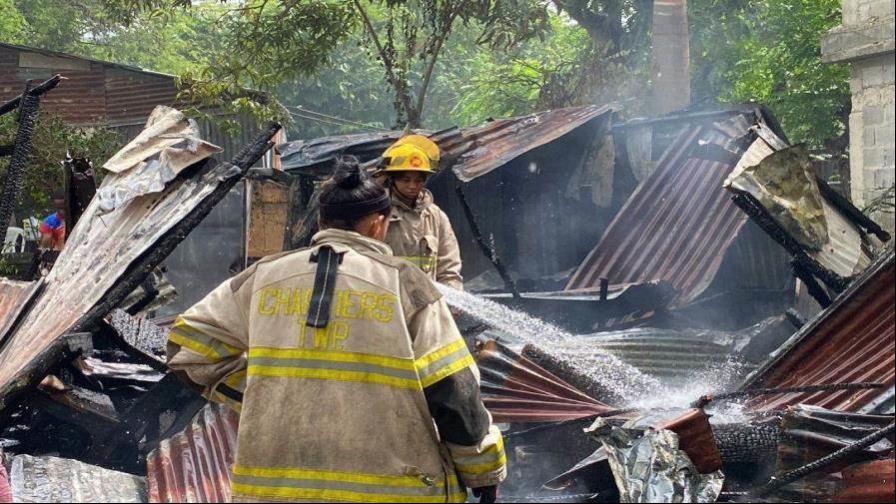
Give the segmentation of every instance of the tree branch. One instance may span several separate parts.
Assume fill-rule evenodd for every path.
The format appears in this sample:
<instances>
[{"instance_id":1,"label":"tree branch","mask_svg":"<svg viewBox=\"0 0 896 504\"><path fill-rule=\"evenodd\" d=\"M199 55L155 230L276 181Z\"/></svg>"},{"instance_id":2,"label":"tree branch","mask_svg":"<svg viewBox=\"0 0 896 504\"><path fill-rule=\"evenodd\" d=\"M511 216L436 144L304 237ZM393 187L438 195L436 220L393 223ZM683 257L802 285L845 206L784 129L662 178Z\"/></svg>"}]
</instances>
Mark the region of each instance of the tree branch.
<instances>
[{"instance_id":1,"label":"tree branch","mask_svg":"<svg viewBox=\"0 0 896 504\"><path fill-rule=\"evenodd\" d=\"M370 19L359 0L353 0L354 5L361 16L366 30L371 38L376 48L386 70L387 78L395 91L404 108L407 113L411 113L412 111L410 98L398 77L395 73L393 68L394 64L389 58L384 49L378 37Z\"/></svg>"}]
</instances>

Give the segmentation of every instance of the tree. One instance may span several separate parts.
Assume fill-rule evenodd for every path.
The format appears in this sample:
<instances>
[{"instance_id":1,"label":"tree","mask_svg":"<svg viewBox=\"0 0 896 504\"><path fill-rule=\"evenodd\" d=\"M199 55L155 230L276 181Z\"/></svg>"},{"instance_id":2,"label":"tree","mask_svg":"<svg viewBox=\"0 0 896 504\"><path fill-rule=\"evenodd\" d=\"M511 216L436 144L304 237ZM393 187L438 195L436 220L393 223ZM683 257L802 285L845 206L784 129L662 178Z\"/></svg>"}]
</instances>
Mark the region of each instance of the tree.
<instances>
[{"instance_id":1,"label":"tree","mask_svg":"<svg viewBox=\"0 0 896 504\"><path fill-rule=\"evenodd\" d=\"M24 30L26 23L13 0L0 0L0 40L15 43L21 43Z\"/></svg>"},{"instance_id":2,"label":"tree","mask_svg":"<svg viewBox=\"0 0 896 504\"><path fill-rule=\"evenodd\" d=\"M820 39L826 32L841 23L840 0L690 0L694 95L703 102L720 101L724 103L755 102L767 105L775 113L791 140L795 142L806 142L814 148L832 147L842 151L848 143L844 138L850 106L848 71L844 66L823 64L821 60Z\"/></svg>"},{"instance_id":3,"label":"tree","mask_svg":"<svg viewBox=\"0 0 896 504\"><path fill-rule=\"evenodd\" d=\"M101 127L84 128L67 125L58 116L42 111L38 117L33 135L32 149L28 161L18 208L25 214L48 212L51 207L50 194L64 185L64 177L61 162L69 151L75 157L89 157L97 168L125 144L123 140L115 131ZM15 112L0 117L0 145L8 145L14 142L18 126ZM9 157L0 157L0 181L5 180Z\"/></svg>"},{"instance_id":4,"label":"tree","mask_svg":"<svg viewBox=\"0 0 896 504\"><path fill-rule=\"evenodd\" d=\"M285 80L310 76L330 62L331 51L355 33L363 33L361 41L368 55L379 63L394 97L397 126L419 127L438 62L453 31L460 24L480 27L479 42L493 46L508 45L537 35L547 24L546 4L536 0L235 0L222 2L227 10L216 25L224 43L201 69L183 74L189 94L203 103L224 96L226 103L244 110L269 112L277 110L256 96L248 96L242 91L246 87L269 91ZM196 8L204 3L187 0L105 0L115 6L121 22L128 23L139 18L139 14L166 8Z\"/></svg>"}]
</instances>

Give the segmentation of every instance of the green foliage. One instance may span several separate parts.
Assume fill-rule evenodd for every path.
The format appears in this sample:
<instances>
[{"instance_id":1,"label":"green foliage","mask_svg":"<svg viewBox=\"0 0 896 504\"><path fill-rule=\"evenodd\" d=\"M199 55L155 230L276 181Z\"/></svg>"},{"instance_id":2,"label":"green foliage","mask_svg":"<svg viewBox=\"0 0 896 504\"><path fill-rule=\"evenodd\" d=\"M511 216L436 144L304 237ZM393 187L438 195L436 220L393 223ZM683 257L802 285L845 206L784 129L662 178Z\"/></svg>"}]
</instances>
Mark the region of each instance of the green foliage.
<instances>
[{"instance_id":1,"label":"green foliage","mask_svg":"<svg viewBox=\"0 0 896 504\"><path fill-rule=\"evenodd\" d=\"M85 128L73 127L65 124L59 117L48 113L41 112L38 118L32 142L32 149L25 175L19 209L16 213L20 216L33 213L39 215L49 211L51 207L49 197L51 193L64 185L64 176L61 163L68 151L75 157L89 157L97 168L124 145L123 140L117 132L103 127ZM0 117L0 144L13 144L18 129L15 111ZM0 158L0 181L5 180L9 157Z\"/></svg>"},{"instance_id":2,"label":"green foliage","mask_svg":"<svg viewBox=\"0 0 896 504\"><path fill-rule=\"evenodd\" d=\"M26 23L13 0L0 0L0 40L15 43L22 43L22 39Z\"/></svg>"},{"instance_id":3,"label":"green foliage","mask_svg":"<svg viewBox=\"0 0 896 504\"><path fill-rule=\"evenodd\" d=\"M840 23L840 0L691 0L690 5L694 94L701 100L711 101L716 99L724 103L756 102L768 105L779 119L793 142L806 142L817 148L844 133L850 104L848 70L842 66L821 63L820 39L826 32Z\"/></svg>"},{"instance_id":4,"label":"green foliage","mask_svg":"<svg viewBox=\"0 0 896 504\"><path fill-rule=\"evenodd\" d=\"M627 115L642 115L649 100L652 0L82 0L0 0L0 37L5 40L119 62L180 75L185 96L199 105L294 121L289 135L308 137L414 124L434 128L458 124L474 124L491 117L525 114L539 109L622 100ZM756 101L770 106L794 141L806 141L817 148L843 132L850 102L846 69L820 63L819 38L840 21L839 0L689 0L693 93L696 104ZM302 117L308 115L297 106L369 125Z\"/></svg>"}]
</instances>

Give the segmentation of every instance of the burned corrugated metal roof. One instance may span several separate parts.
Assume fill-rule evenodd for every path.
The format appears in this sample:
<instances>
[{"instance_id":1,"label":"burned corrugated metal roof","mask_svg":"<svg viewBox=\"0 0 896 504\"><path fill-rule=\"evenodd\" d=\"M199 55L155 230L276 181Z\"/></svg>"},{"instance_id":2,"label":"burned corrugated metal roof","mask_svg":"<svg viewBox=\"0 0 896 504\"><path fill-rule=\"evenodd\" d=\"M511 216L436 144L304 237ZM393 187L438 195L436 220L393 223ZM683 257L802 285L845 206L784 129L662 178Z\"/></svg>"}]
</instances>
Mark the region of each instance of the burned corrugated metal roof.
<instances>
[{"instance_id":1,"label":"burned corrugated metal roof","mask_svg":"<svg viewBox=\"0 0 896 504\"><path fill-rule=\"evenodd\" d=\"M552 110L513 118L493 120L478 126L460 129L452 128L436 132L421 130L416 132L428 136L437 143L442 151L442 169L451 167L460 180L467 182L486 174L528 152L553 141L596 118L612 112L613 107L593 105ZM277 146L285 170L293 170L316 175L330 174L332 162L337 155L348 154L357 156L363 163L379 157L389 145L402 136L402 131L380 133L366 133L296 141Z\"/></svg>"},{"instance_id":2,"label":"burned corrugated metal roof","mask_svg":"<svg viewBox=\"0 0 896 504\"><path fill-rule=\"evenodd\" d=\"M848 289L837 298L834 303L798 332L773 354L772 359L747 379L744 388L772 388L852 382L879 382L891 388L896 380L894 369L894 345L896 341L896 316L894 312L896 272L896 258L892 249L881 257ZM756 410L778 409L793 404L800 403L847 411L857 411L882 395L881 391L864 389L764 396L749 403Z\"/></svg>"},{"instance_id":3,"label":"burned corrugated metal roof","mask_svg":"<svg viewBox=\"0 0 896 504\"><path fill-rule=\"evenodd\" d=\"M695 300L712 282L720 267L725 254L747 221L722 188L722 183L736 166L756 163L774 151L773 147L755 136L755 130L774 137L762 111L757 109L750 112L742 112L720 122L699 124L687 123L683 131L662 157L655 171L641 183L610 225L597 247L591 252L567 284L567 290L596 289L600 278L607 278L611 284L667 280L679 291L671 306L681 307Z\"/></svg>"},{"instance_id":4,"label":"burned corrugated metal roof","mask_svg":"<svg viewBox=\"0 0 896 504\"><path fill-rule=\"evenodd\" d=\"M855 464L842 470L843 480L842 489L832 497L831 502L846 503L889 503L896 492L896 460L891 458L883 460L877 460Z\"/></svg>"},{"instance_id":5,"label":"burned corrugated metal roof","mask_svg":"<svg viewBox=\"0 0 896 504\"><path fill-rule=\"evenodd\" d=\"M489 172L509 162L525 153L555 140L596 118L612 112L613 107L592 105L583 107L574 107L547 111L516 118L494 120L472 128L461 129L462 139L457 145L448 145L444 148L450 157L457 151L462 152L453 165L454 172L461 181L468 182Z\"/></svg>"},{"instance_id":6,"label":"burned corrugated metal roof","mask_svg":"<svg viewBox=\"0 0 896 504\"><path fill-rule=\"evenodd\" d=\"M484 403L496 422L502 423L519 422L541 422L571 420L595 415L612 413L615 409L587 395L508 347L491 340L484 344L477 354L477 362L482 378L481 388Z\"/></svg>"},{"instance_id":7,"label":"burned corrugated metal roof","mask_svg":"<svg viewBox=\"0 0 896 504\"><path fill-rule=\"evenodd\" d=\"M165 254L192 228L179 226L189 215L194 219L187 223L194 226L238 179L268 148L270 139L280 126L274 124L237 158L238 167L228 163L216 164L209 162L194 165L190 174L171 181L163 190L138 197L107 213L103 212L99 198L94 198L69 236L66 246L48 277L44 289L27 310L23 310L20 323L8 333L0 335L0 404L5 407L11 393L22 389L42 376L24 376L29 369L36 374L40 367L53 364L37 358L55 344L63 334L82 323L91 322L84 318L117 286L122 300L134 286L116 285L129 269L150 254L155 246L164 241L166 245ZM128 188L135 176L131 170L121 174L108 174L104 181L104 188L120 184ZM168 237L169 231L176 228L178 232ZM161 262L165 255L151 259Z\"/></svg>"},{"instance_id":8,"label":"burned corrugated metal roof","mask_svg":"<svg viewBox=\"0 0 896 504\"><path fill-rule=\"evenodd\" d=\"M159 447L147 455L147 482L149 502L230 502L231 492L230 483L231 477L230 468L234 458L239 417L235 412L219 405L209 404L197 413L192 422L179 433L161 442Z\"/></svg>"},{"instance_id":9,"label":"burned corrugated metal roof","mask_svg":"<svg viewBox=\"0 0 896 504\"><path fill-rule=\"evenodd\" d=\"M18 314L20 309L23 305L36 291L40 284L39 282L23 282L0 278L0 341Z\"/></svg>"},{"instance_id":10,"label":"burned corrugated metal roof","mask_svg":"<svg viewBox=\"0 0 896 504\"><path fill-rule=\"evenodd\" d=\"M880 243L871 240L872 234L884 241L890 240L889 234L864 215L847 200L834 191L816 175L809 153L803 145L781 149L755 165L738 167L725 182L725 188L733 194L735 203L740 207L812 273L817 276L836 291L840 291L857 275L866 269L873 259L871 251Z\"/></svg>"},{"instance_id":11,"label":"burned corrugated metal roof","mask_svg":"<svg viewBox=\"0 0 896 504\"><path fill-rule=\"evenodd\" d=\"M578 351L585 355L598 351L606 351L642 372L660 379L669 384L685 383L692 379L696 373L715 371L720 374L724 368L728 372L744 373L736 377L718 377L721 382L723 378L734 379L733 384L738 383L753 366L741 360L734 367L734 361L737 355L736 344L746 342L738 340L736 334L718 331L700 330L687 330L683 331L649 328L637 328L625 330L600 333L583 337L583 343Z\"/></svg>"}]
</instances>

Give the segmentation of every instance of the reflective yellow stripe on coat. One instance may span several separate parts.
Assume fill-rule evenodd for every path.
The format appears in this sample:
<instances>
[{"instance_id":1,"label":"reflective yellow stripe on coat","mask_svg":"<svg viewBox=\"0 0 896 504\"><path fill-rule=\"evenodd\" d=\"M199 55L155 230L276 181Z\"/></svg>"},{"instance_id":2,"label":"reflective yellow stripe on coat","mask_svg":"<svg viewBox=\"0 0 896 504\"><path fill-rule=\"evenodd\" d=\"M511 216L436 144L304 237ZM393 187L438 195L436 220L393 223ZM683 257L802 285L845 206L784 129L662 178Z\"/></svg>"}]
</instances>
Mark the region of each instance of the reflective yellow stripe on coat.
<instances>
[{"instance_id":1,"label":"reflective yellow stripe on coat","mask_svg":"<svg viewBox=\"0 0 896 504\"><path fill-rule=\"evenodd\" d=\"M410 262L425 272L428 273L435 271L437 263L437 256L399 256L402 258Z\"/></svg>"},{"instance_id":2,"label":"reflective yellow stripe on coat","mask_svg":"<svg viewBox=\"0 0 896 504\"><path fill-rule=\"evenodd\" d=\"M211 360L216 361L221 358L239 355L243 352L237 348L210 337L205 334L201 331L189 325L179 316L176 320L169 333L169 339L171 342L188 349Z\"/></svg>"},{"instance_id":3,"label":"reflective yellow stripe on coat","mask_svg":"<svg viewBox=\"0 0 896 504\"><path fill-rule=\"evenodd\" d=\"M446 502L446 485L449 502L464 502L467 495L453 475L447 481L408 475L396 476L300 468L268 467L253 467L234 465L232 488L238 494L262 498L269 497L322 500L377 502Z\"/></svg>"},{"instance_id":4,"label":"reflective yellow stripe on coat","mask_svg":"<svg viewBox=\"0 0 896 504\"><path fill-rule=\"evenodd\" d=\"M255 376L332 380L350 382L372 383L386 386L416 390L421 390L475 363L463 340L457 340L416 360L387 356L354 352L262 347L250 348L248 355L248 375Z\"/></svg>"},{"instance_id":5,"label":"reflective yellow stripe on coat","mask_svg":"<svg viewBox=\"0 0 896 504\"><path fill-rule=\"evenodd\" d=\"M467 457L456 457L454 461L456 468L460 474L461 478L470 478L494 472L498 470L506 464L506 456L502 437L498 437L497 442L480 455Z\"/></svg>"}]
</instances>

